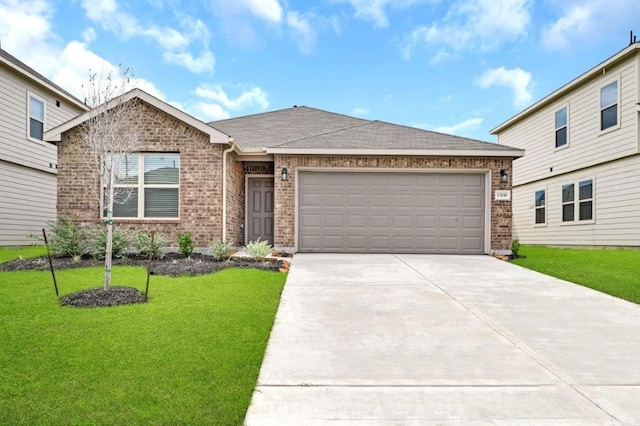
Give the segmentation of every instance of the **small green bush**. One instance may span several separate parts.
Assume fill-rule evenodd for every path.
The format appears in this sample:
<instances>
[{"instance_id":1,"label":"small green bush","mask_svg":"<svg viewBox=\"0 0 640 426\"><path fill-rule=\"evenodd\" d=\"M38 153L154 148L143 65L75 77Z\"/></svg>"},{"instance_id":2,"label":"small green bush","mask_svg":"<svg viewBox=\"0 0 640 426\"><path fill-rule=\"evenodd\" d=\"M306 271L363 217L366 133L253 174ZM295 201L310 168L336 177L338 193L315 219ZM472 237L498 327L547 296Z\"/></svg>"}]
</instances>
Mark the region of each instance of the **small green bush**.
<instances>
[{"instance_id":1,"label":"small green bush","mask_svg":"<svg viewBox=\"0 0 640 426\"><path fill-rule=\"evenodd\" d=\"M192 238L191 232L187 232L187 233L179 235L179 253L186 257L190 257L193 252L195 248Z\"/></svg>"},{"instance_id":2,"label":"small green bush","mask_svg":"<svg viewBox=\"0 0 640 426\"><path fill-rule=\"evenodd\" d=\"M135 246L141 255L147 256L152 252L152 258L159 259L163 258L165 254L164 247L167 243L167 239L162 235L156 232L153 243L153 248L151 245L151 233L144 231L136 234L136 239Z\"/></svg>"},{"instance_id":3,"label":"small green bush","mask_svg":"<svg viewBox=\"0 0 640 426\"><path fill-rule=\"evenodd\" d=\"M248 242L245 248L249 255L257 259L263 259L267 256L271 254L272 250L272 246L266 241L262 241L259 240Z\"/></svg>"},{"instance_id":4,"label":"small green bush","mask_svg":"<svg viewBox=\"0 0 640 426\"><path fill-rule=\"evenodd\" d=\"M128 247L130 243L129 235L124 231L116 227L113 228L112 247L112 258L122 258L126 257ZM107 229L100 229L92 232L91 253L94 258L101 259L105 259L106 251Z\"/></svg>"},{"instance_id":5,"label":"small green bush","mask_svg":"<svg viewBox=\"0 0 640 426\"><path fill-rule=\"evenodd\" d=\"M212 243L211 248L211 254L214 259L215 260L229 259L232 250L233 244L232 242L225 240L226 241L217 240Z\"/></svg>"},{"instance_id":6,"label":"small green bush","mask_svg":"<svg viewBox=\"0 0 640 426\"><path fill-rule=\"evenodd\" d=\"M521 245L518 239L516 239L512 241L511 247L511 251L514 258L518 258L519 256L519 252Z\"/></svg>"},{"instance_id":7,"label":"small green bush","mask_svg":"<svg viewBox=\"0 0 640 426\"><path fill-rule=\"evenodd\" d=\"M87 240L88 234L86 230L77 226L71 221L60 217L54 222L48 222L49 228L49 233L48 237L50 250L55 256L68 257L81 256L87 252Z\"/></svg>"}]
</instances>

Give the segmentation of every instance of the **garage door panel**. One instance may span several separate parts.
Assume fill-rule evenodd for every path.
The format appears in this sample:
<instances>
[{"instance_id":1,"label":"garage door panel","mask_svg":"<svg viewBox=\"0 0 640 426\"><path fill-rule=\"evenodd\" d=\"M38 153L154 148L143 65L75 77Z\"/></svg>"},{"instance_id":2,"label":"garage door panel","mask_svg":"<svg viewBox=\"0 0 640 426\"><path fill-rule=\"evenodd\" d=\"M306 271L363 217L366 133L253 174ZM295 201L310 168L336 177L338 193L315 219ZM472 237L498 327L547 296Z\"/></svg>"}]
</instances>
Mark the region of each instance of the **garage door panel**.
<instances>
[{"instance_id":1,"label":"garage door panel","mask_svg":"<svg viewBox=\"0 0 640 426\"><path fill-rule=\"evenodd\" d=\"M485 192L483 174L393 172L310 172L300 171L299 176L298 213L299 217L298 246L299 251L330 252L475 253L483 253L485 234L484 226Z\"/></svg>"}]
</instances>

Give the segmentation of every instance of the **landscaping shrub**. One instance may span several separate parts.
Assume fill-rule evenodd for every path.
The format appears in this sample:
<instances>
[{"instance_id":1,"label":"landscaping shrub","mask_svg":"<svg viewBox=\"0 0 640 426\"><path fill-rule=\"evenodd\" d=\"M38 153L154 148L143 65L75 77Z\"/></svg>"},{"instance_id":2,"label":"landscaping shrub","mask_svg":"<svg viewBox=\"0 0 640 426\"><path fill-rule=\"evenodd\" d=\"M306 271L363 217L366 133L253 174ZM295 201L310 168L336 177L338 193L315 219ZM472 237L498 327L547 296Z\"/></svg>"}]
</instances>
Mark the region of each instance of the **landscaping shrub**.
<instances>
[{"instance_id":1,"label":"landscaping shrub","mask_svg":"<svg viewBox=\"0 0 640 426\"><path fill-rule=\"evenodd\" d=\"M179 235L179 253L186 257L190 257L193 252L195 248L192 238L191 232L187 232L187 233Z\"/></svg>"},{"instance_id":2,"label":"landscaping shrub","mask_svg":"<svg viewBox=\"0 0 640 426\"><path fill-rule=\"evenodd\" d=\"M116 227L113 228L112 249L112 258L121 258L126 257L128 248L130 241L128 234ZM107 229L100 229L95 231L91 234L92 238L91 245L91 253L94 258L101 259L105 258L106 251Z\"/></svg>"},{"instance_id":3,"label":"landscaping shrub","mask_svg":"<svg viewBox=\"0 0 640 426\"><path fill-rule=\"evenodd\" d=\"M80 256L87 252L87 232L82 228L77 226L71 221L60 217L54 222L48 222L49 228L49 234L48 238L51 251L55 256L68 257Z\"/></svg>"},{"instance_id":4,"label":"landscaping shrub","mask_svg":"<svg viewBox=\"0 0 640 426\"><path fill-rule=\"evenodd\" d=\"M221 260L226 258L228 259L231 253L233 245L232 242L225 240L226 241L217 240L212 243L211 248L211 254L214 260Z\"/></svg>"},{"instance_id":5,"label":"landscaping shrub","mask_svg":"<svg viewBox=\"0 0 640 426\"><path fill-rule=\"evenodd\" d=\"M512 241L511 247L511 251L514 258L518 258L519 256L519 252L521 245L518 239L516 239Z\"/></svg>"},{"instance_id":6,"label":"landscaping shrub","mask_svg":"<svg viewBox=\"0 0 640 426\"><path fill-rule=\"evenodd\" d=\"M165 254L164 249L165 244L166 246L167 239L159 233L156 233L154 238L153 247L151 245L151 233L145 231L137 233L135 245L140 254L144 256L148 256L151 252L153 258L158 259L163 258Z\"/></svg>"},{"instance_id":7,"label":"landscaping shrub","mask_svg":"<svg viewBox=\"0 0 640 426\"><path fill-rule=\"evenodd\" d=\"M248 253L253 257L257 259L263 259L267 256L271 254L272 250L272 246L266 241L258 239L259 240L248 242L245 248Z\"/></svg>"}]
</instances>

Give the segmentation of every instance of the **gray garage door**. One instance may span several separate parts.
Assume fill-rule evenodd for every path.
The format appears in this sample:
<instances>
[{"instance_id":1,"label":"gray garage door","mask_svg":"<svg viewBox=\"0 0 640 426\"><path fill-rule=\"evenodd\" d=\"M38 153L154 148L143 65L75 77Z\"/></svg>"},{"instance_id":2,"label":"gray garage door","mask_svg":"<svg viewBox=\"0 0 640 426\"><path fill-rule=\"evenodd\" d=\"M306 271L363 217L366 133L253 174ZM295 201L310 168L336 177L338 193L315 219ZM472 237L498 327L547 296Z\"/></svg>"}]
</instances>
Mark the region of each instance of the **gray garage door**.
<instances>
[{"instance_id":1,"label":"gray garage door","mask_svg":"<svg viewBox=\"0 0 640 426\"><path fill-rule=\"evenodd\" d=\"M484 253L485 179L484 174L332 172L308 172L299 172L298 199L298 250L302 252L454 253L479 254Z\"/></svg>"}]
</instances>

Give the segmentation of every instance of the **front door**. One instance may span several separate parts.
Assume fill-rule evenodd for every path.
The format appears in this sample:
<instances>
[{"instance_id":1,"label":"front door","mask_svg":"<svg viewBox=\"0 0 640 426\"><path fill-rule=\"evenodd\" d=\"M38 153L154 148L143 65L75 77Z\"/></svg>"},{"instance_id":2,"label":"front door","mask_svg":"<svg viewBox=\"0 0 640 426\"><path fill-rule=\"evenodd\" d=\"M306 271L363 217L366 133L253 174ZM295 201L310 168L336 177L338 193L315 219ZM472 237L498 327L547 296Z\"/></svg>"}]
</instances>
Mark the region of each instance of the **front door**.
<instances>
[{"instance_id":1,"label":"front door","mask_svg":"<svg viewBox=\"0 0 640 426\"><path fill-rule=\"evenodd\" d=\"M248 189L247 222L248 223L247 236L247 242L251 241L255 241L259 238L262 241L267 241L273 246L273 197L274 177L262 178L248 178Z\"/></svg>"}]
</instances>

